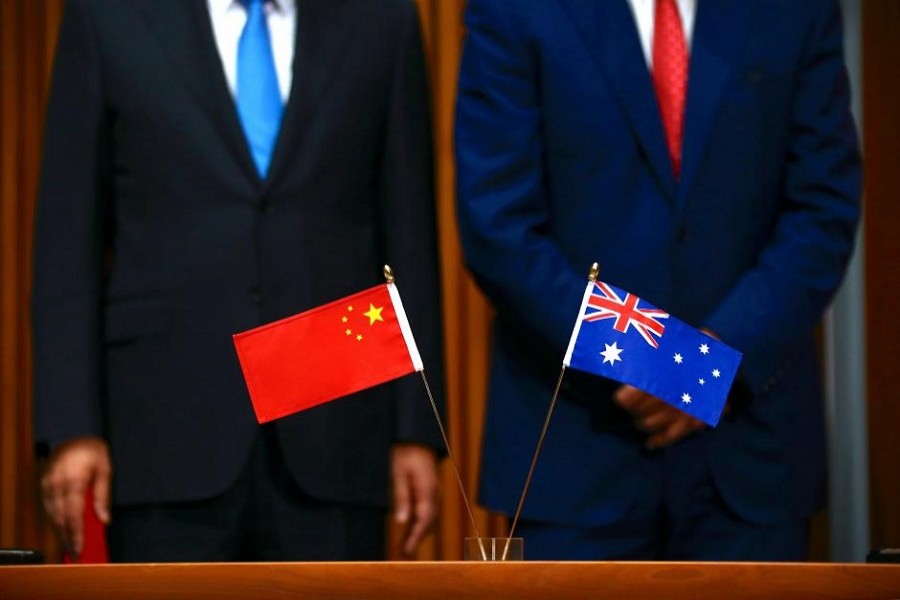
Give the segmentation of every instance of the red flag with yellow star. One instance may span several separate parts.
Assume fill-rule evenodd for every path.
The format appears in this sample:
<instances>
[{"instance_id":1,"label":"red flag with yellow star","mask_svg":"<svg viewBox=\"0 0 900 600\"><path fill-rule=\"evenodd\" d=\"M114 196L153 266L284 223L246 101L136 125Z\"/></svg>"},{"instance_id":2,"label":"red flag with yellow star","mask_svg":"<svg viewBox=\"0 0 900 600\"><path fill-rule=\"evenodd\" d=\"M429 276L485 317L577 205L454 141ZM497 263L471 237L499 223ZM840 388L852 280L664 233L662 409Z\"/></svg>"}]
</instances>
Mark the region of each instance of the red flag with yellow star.
<instances>
[{"instance_id":1,"label":"red flag with yellow star","mask_svg":"<svg viewBox=\"0 0 900 600\"><path fill-rule=\"evenodd\" d=\"M258 421L263 423L301 411L423 369L423 365L396 287L389 282L307 311L233 336L235 347Z\"/></svg>"}]
</instances>

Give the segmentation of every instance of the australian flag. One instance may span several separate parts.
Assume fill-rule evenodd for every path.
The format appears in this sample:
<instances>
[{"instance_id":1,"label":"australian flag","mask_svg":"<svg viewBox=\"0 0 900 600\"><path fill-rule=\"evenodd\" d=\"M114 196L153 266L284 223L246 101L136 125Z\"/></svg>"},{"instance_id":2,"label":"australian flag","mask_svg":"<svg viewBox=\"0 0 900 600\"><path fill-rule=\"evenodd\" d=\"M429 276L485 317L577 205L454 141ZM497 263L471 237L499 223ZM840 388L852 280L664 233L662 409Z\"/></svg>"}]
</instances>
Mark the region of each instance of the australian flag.
<instances>
[{"instance_id":1,"label":"australian flag","mask_svg":"<svg viewBox=\"0 0 900 600\"><path fill-rule=\"evenodd\" d=\"M710 336L680 321L631 294L599 281L588 284L564 361L565 366L605 377L634 386L662 400L711 426L718 423L742 357L741 353Z\"/></svg>"}]
</instances>

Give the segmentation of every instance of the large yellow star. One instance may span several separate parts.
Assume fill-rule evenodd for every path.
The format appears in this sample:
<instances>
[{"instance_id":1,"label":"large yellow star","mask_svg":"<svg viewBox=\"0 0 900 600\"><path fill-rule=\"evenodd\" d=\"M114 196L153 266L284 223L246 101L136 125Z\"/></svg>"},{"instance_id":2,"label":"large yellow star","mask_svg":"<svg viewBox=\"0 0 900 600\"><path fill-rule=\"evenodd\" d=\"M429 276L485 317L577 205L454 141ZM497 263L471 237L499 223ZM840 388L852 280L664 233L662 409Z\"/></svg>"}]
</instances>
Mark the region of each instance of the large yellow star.
<instances>
[{"instance_id":1,"label":"large yellow star","mask_svg":"<svg viewBox=\"0 0 900 600\"><path fill-rule=\"evenodd\" d=\"M373 325L375 321L384 321L384 320L381 314L383 310L383 307L376 308L373 304L370 304L370 308L364 315L370 319L370 325Z\"/></svg>"}]
</instances>

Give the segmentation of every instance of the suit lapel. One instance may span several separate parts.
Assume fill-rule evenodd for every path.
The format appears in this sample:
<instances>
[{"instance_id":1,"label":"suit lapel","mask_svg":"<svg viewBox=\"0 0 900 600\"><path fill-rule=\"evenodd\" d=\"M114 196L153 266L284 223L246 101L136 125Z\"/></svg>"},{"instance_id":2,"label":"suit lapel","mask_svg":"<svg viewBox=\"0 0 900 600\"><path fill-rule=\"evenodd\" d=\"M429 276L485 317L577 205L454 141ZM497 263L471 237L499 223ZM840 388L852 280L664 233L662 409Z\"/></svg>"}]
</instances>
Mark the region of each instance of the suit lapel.
<instances>
[{"instance_id":1,"label":"suit lapel","mask_svg":"<svg viewBox=\"0 0 900 600\"><path fill-rule=\"evenodd\" d=\"M297 0L297 23L291 92L278 136L268 177L264 185L264 191L270 188L289 164L294 150L308 129L312 118L321 104L321 99L330 81L340 76L336 70L336 63L350 43L350 18L345 13L347 6L346 0Z\"/></svg>"},{"instance_id":2,"label":"suit lapel","mask_svg":"<svg viewBox=\"0 0 900 600\"><path fill-rule=\"evenodd\" d=\"M699 0L691 48L682 158L682 171L679 199L683 203L699 170L712 126L717 115L723 91L730 78L739 53L743 49L749 22L748 13L750 3L745 0Z\"/></svg>"},{"instance_id":3,"label":"suit lapel","mask_svg":"<svg viewBox=\"0 0 900 600\"><path fill-rule=\"evenodd\" d=\"M258 177L243 133L219 57L205 0L154 0L139 4L140 14L169 59L176 66L176 74L190 91L197 102L213 123L241 168L246 174L257 181Z\"/></svg>"},{"instance_id":4,"label":"suit lapel","mask_svg":"<svg viewBox=\"0 0 900 600\"><path fill-rule=\"evenodd\" d=\"M633 130L635 135L662 187L674 203L676 196L676 183L669 158L659 111L649 71L647 67L633 15L626 0L560 0L603 72Z\"/></svg>"}]
</instances>

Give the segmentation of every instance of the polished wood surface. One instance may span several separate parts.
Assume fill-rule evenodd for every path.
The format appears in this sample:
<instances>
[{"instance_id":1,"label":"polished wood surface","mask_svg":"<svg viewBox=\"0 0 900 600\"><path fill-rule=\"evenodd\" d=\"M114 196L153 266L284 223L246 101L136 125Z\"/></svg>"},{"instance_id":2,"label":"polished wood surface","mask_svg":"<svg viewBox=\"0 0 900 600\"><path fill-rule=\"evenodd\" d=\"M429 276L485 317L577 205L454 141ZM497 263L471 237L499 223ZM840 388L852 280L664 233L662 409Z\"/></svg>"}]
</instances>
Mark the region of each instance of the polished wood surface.
<instances>
[{"instance_id":1,"label":"polished wood surface","mask_svg":"<svg viewBox=\"0 0 900 600\"><path fill-rule=\"evenodd\" d=\"M423 562L415 563L326 563L131 565L64 567L0 567L0 596L6 600L25 598L63 598L75 600L100 597L109 599L174 598L362 598L392 600L411 598L515 598L519 600L582 598L665 598L671 600L701 600L707 598L746 598L884 599L900 597L900 566L824 564L696 563L491 563Z\"/></svg>"}]
</instances>

